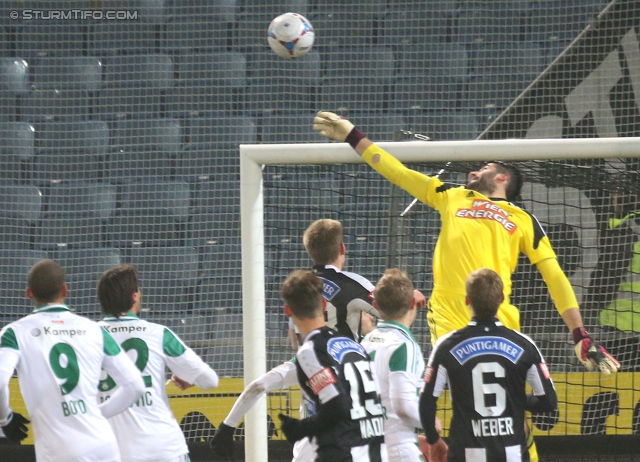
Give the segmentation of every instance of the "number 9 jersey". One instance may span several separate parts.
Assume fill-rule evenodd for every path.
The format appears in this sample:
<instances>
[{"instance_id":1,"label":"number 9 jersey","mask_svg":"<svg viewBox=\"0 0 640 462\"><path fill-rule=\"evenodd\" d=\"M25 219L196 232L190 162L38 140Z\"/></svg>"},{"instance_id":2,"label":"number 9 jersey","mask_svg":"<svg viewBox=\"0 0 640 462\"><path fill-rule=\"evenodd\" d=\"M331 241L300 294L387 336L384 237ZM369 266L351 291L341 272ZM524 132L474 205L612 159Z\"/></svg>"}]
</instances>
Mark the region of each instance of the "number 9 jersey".
<instances>
[{"instance_id":1,"label":"number 9 jersey","mask_svg":"<svg viewBox=\"0 0 640 462\"><path fill-rule=\"evenodd\" d=\"M298 381L305 396L315 407L315 418L323 414L322 408L335 399L340 399L348 409L342 409L341 414L346 418L333 422L329 429L314 435L318 448L316 461L386 462L387 458L386 449L384 445L384 416L381 404L378 384L373 379L370 360L364 348L354 340L341 336L329 327L323 327L308 334L303 344L296 354L296 362Z\"/></svg>"}]
</instances>

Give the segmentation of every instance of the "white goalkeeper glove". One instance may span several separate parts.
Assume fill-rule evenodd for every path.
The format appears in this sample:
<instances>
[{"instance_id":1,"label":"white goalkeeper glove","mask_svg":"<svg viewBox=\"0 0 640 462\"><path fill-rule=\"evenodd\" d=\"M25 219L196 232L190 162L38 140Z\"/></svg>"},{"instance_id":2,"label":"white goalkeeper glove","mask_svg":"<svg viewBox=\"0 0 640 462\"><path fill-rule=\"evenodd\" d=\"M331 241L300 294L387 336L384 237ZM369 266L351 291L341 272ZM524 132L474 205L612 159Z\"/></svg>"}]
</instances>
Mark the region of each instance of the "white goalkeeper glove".
<instances>
[{"instance_id":1,"label":"white goalkeeper glove","mask_svg":"<svg viewBox=\"0 0 640 462\"><path fill-rule=\"evenodd\" d=\"M575 345L575 353L579 360L589 371L593 371L597 366L603 374L608 375L617 372L620 367L619 362L611 355L607 351L607 350L596 342L592 340L584 327L580 327L573 330L572 334Z\"/></svg>"},{"instance_id":2,"label":"white goalkeeper glove","mask_svg":"<svg viewBox=\"0 0 640 462\"><path fill-rule=\"evenodd\" d=\"M315 131L319 131L321 136L339 142L345 142L350 134L355 128L353 124L346 119L332 112L320 111L314 119L313 130Z\"/></svg>"}]
</instances>

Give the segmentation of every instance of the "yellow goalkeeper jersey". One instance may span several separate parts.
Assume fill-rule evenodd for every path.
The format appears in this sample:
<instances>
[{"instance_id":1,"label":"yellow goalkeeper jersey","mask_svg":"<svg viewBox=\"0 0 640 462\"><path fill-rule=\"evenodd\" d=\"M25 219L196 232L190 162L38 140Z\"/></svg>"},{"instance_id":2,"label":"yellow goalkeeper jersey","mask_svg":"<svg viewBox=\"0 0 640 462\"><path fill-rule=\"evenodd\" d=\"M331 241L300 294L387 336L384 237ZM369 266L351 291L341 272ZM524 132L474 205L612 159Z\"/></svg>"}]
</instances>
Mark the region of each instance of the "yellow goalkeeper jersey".
<instances>
[{"instance_id":1,"label":"yellow goalkeeper jersey","mask_svg":"<svg viewBox=\"0 0 640 462\"><path fill-rule=\"evenodd\" d=\"M407 168L389 154L376 145L372 145L363 154L363 158L377 171L389 180L439 212L442 224L433 259L434 296L464 298L466 277L478 268L488 268L497 272L504 281L505 304L509 304L509 296L511 292L511 275L516 267L520 253L527 255L532 265L556 256L548 239L536 218L524 210L502 199L492 199L462 186L457 187L444 183L437 177L430 177ZM380 156L380 161L374 164L372 159L375 154Z\"/></svg>"}]
</instances>

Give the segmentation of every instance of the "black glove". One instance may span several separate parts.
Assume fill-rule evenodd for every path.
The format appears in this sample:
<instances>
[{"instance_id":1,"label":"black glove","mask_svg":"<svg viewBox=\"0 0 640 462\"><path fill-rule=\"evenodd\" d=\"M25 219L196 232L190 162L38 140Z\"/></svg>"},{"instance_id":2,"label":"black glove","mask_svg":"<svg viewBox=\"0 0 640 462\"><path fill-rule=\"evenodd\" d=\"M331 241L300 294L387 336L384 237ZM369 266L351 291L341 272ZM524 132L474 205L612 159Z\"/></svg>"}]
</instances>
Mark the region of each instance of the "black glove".
<instances>
[{"instance_id":1,"label":"black glove","mask_svg":"<svg viewBox=\"0 0 640 462\"><path fill-rule=\"evenodd\" d=\"M287 415L279 414L279 418L281 421L281 429L287 439L290 443L295 444L298 440L302 439L307 436L308 436L305 431L302 422L298 419L293 418Z\"/></svg>"},{"instance_id":2,"label":"black glove","mask_svg":"<svg viewBox=\"0 0 640 462\"><path fill-rule=\"evenodd\" d=\"M223 423L221 423L214 436L209 442L209 446L214 452L218 456L226 459L227 461L234 462L234 440L233 438L236 428L227 425Z\"/></svg>"},{"instance_id":3,"label":"black glove","mask_svg":"<svg viewBox=\"0 0 640 462\"><path fill-rule=\"evenodd\" d=\"M26 426L30 421L20 414L15 412L14 411L11 415L7 424L1 427L5 435L9 440L16 441L21 441L28 437L28 430Z\"/></svg>"},{"instance_id":4,"label":"black glove","mask_svg":"<svg viewBox=\"0 0 640 462\"><path fill-rule=\"evenodd\" d=\"M581 363L590 371L598 367L603 374L607 375L619 371L620 365L616 359L608 353L606 349L591 339L585 328L581 327L573 330L572 335L575 345L575 353Z\"/></svg>"}]
</instances>

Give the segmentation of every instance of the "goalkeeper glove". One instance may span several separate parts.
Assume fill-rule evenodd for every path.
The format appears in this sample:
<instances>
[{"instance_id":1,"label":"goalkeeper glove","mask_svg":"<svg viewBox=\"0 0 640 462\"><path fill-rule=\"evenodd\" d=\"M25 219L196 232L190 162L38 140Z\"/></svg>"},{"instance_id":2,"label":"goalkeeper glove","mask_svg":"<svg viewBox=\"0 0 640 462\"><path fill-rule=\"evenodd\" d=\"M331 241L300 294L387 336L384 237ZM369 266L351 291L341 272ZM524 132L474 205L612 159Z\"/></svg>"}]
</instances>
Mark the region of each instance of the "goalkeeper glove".
<instances>
[{"instance_id":1,"label":"goalkeeper glove","mask_svg":"<svg viewBox=\"0 0 640 462\"><path fill-rule=\"evenodd\" d=\"M295 444L299 440L307 436L307 435L300 420L291 417L283 414L279 414L279 418L281 421L281 429L287 439L290 443Z\"/></svg>"},{"instance_id":2,"label":"goalkeeper glove","mask_svg":"<svg viewBox=\"0 0 640 462\"><path fill-rule=\"evenodd\" d=\"M361 132L355 128L353 124L346 119L334 113L324 111L320 111L314 119L313 130L319 131L321 136L339 142L347 142L355 149L356 145L366 136Z\"/></svg>"},{"instance_id":3,"label":"goalkeeper glove","mask_svg":"<svg viewBox=\"0 0 640 462\"><path fill-rule=\"evenodd\" d=\"M13 413L9 416L7 424L1 427L3 432L8 439L14 441L21 441L25 439L28 435L28 430L26 426L30 421L20 414L15 412L11 412Z\"/></svg>"},{"instance_id":4,"label":"goalkeeper glove","mask_svg":"<svg viewBox=\"0 0 640 462\"><path fill-rule=\"evenodd\" d=\"M605 348L592 340L584 327L580 327L573 330L572 334L575 345L575 352L579 360L589 371L593 371L597 366L603 374L608 375L617 372L620 366L617 360L607 352Z\"/></svg>"},{"instance_id":5,"label":"goalkeeper glove","mask_svg":"<svg viewBox=\"0 0 640 462\"><path fill-rule=\"evenodd\" d=\"M233 439L236 428L230 426L223 423L221 423L214 436L209 442L209 446L213 450L215 454L231 462L234 462L234 439Z\"/></svg>"}]
</instances>

